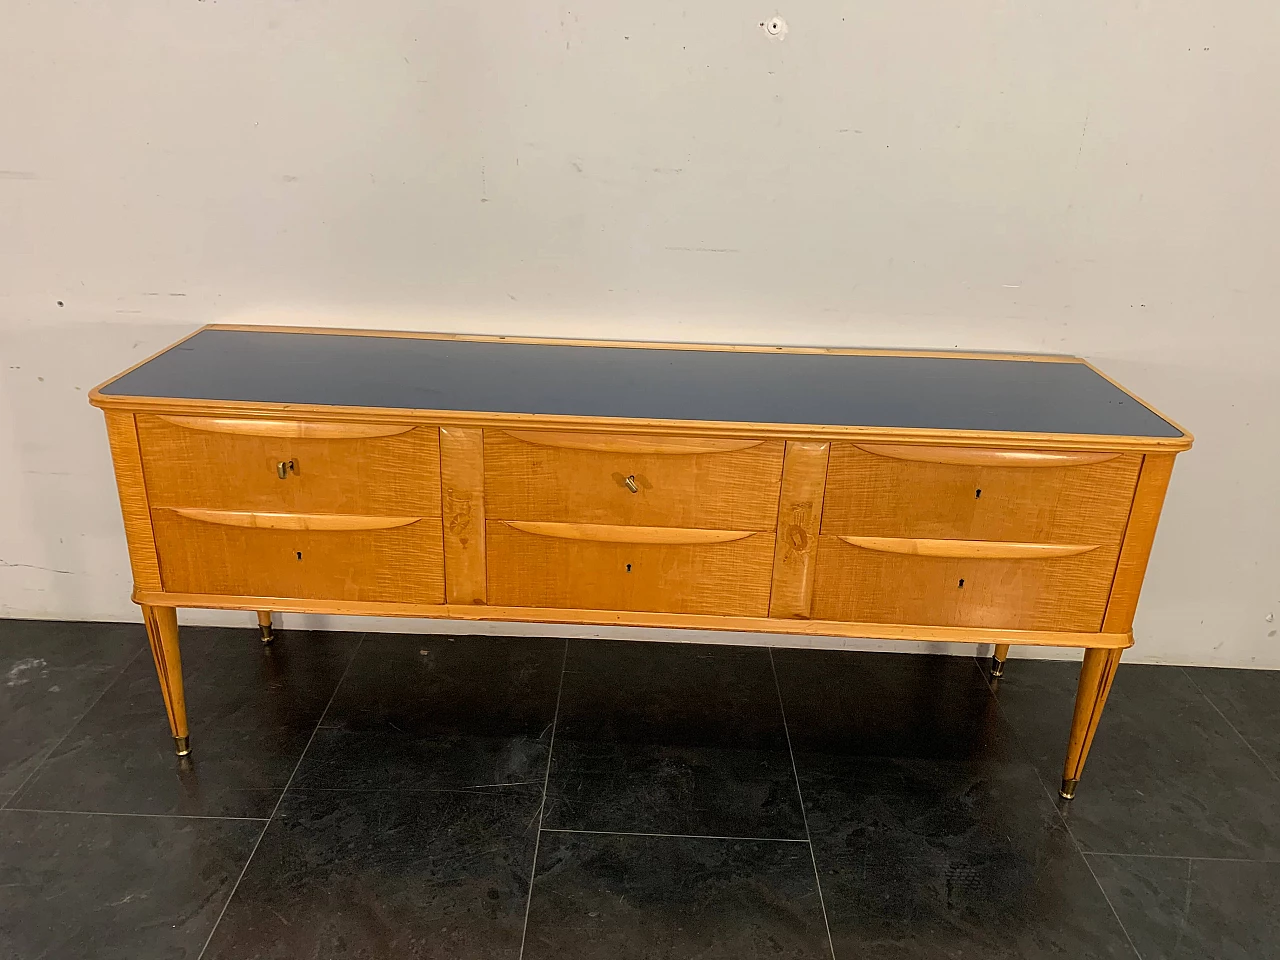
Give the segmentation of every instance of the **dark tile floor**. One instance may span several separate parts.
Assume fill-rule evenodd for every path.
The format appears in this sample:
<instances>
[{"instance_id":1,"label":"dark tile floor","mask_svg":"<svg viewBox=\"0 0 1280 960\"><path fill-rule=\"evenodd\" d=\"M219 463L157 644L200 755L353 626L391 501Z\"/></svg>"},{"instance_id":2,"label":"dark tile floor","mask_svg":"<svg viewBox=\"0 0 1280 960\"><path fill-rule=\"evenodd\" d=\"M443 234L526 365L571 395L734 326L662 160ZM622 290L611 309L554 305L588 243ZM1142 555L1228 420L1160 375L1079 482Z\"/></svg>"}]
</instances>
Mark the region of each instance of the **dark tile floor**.
<instances>
[{"instance_id":1,"label":"dark tile floor","mask_svg":"<svg viewBox=\"0 0 1280 960\"><path fill-rule=\"evenodd\" d=\"M0 620L0 958L565 958L949 958L1280 958L1280 673L1122 666L1076 802L1055 799L1077 668L1074 664L1014 660L997 691L974 659L659 644L285 632L265 651L252 630L184 628L183 647L195 754L188 764L174 759L154 674L139 626Z\"/></svg>"}]
</instances>

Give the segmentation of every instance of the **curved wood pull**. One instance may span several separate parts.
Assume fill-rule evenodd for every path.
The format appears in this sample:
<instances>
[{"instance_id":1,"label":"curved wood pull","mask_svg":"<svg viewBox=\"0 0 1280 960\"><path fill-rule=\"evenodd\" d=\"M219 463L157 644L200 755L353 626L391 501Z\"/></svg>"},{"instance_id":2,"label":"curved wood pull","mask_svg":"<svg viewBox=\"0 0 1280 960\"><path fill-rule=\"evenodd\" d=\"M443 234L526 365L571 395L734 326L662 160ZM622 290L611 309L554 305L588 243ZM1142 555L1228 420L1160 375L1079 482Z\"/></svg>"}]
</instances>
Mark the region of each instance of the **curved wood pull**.
<instances>
[{"instance_id":1,"label":"curved wood pull","mask_svg":"<svg viewBox=\"0 0 1280 960\"><path fill-rule=\"evenodd\" d=\"M1121 455L1113 452L1069 451L1050 451L943 446L885 443L857 443L855 447L869 453L893 459L954 465L1024 467L1052 467L1086 465L1109 461Z\"/></svg>"},{"instance_id":2,"label":"curved wood pull","mask_svg":"<svg viewBox=\"0 0 1280 960\"><path fill-rule=\"evenodd\" d=\"M519 521L506 520L505 524L521 532L560 539L616 543L682 545L716 544L740 540L754 535L755 531L741 531L632 526L578 523Z\"/></svg>"},{"instance_id":3,"label":"curved wood pull","mask_svg":"<svg viewBox=\"0 0 1280 960\"><path fill-rule=\"evenodd\" d=\"M298 514L217 510L196 508L165 508L186 518L226 526L267 529L326 531L387 529L405 526L418 522L421 518L415 517L379 517L354 515Z\"/></svg>"},{"instance_id":4,"label":"curved wood pull","mask_svg":"<svg viewBox=\"0 0 1280 960\"><path fill-rule=\"evenodd\" d=\"M990 541L975 541L940 539L840 536L839 539L854 546L878 552L932 557L978 559L1048 559L1080 555L1097 549L1099 545L1075 545Z\"/></svg>"},{"instance_id":5,"label":"curved wood pull","mask_svg":"<svg viewBox=\"0 0 1280 960\"><path fill-rule=\"evenodd\" d=\"M178 426L205 432L264 437L322 439L363 439L396 436L417 429L417 425L302 421L237 419L158 415L159 419Z\"/></svg>"},{"instance_id":6,"label":"curved wood pull","mask_svg":"<svg viewBox=\"0 0 1280 960\"><path fill-rule=\"evenodd\" d=\"M683 455L730 452L756 447L764 443L761 439L673 437L652 435L595 434L545 431L508 431L503 432L516 439L532 444L558 448L613 453Z\"/></svg>"}]
</instances>

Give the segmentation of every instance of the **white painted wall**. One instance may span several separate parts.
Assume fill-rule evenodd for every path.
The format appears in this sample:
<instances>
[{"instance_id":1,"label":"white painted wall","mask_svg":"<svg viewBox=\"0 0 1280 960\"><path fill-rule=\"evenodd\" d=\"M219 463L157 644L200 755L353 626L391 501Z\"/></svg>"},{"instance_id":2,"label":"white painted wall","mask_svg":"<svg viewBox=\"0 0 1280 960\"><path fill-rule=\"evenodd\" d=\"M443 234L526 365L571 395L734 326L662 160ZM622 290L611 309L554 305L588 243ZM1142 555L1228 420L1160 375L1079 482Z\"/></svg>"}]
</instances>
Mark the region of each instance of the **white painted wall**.
<instances>
[{"instance_id":1,"label":"white painted wall","mask_svg":"<svg viewBox=\"0 0 1280 960\"><path fill-rule=\"evenodd\" d=\"M361 326L601 337L1053 351L1082 354L1191 428L1199 442L1178 462L1138 621L1134 659L1280 667L1280 496L1280 336L1277 332L1280 108L1280 6L1248 0L1083 0L1071 4L802 0L617 3L447 3L428 0L205 0L11 0L0 28L0 616L136 619L101 417L84 400L90 386L204 322L252 318ZM771 38L758 24L777 14L788 23L786 38Z\"/></svg>"}]
</instances>

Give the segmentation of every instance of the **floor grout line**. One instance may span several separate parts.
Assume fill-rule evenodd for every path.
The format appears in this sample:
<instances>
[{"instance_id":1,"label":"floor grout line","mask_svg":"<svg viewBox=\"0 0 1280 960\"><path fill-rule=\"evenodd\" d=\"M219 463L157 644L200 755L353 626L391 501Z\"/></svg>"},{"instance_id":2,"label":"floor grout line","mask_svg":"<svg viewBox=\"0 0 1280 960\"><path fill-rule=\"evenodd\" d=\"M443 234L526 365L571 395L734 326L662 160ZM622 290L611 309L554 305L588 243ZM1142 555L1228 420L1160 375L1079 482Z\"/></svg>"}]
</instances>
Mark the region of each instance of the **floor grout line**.
<instances>
[{"instance_id":1,"label":"floor grout line","mask_svg":"<svg viewBox=\"0 0 1280 960\"><path fill-rule=\"evenodd\" d=\"M805 844L809 843L808 839L747 836L684 834L658 833L627 831L573 829L565 828L544 828L542 832L569 834L682 839L694 839L727 841L775 842Z\"/></svg>"},{"instance_id":2,"label":"floor grout line","mask_svg":"<svg viewBox=\"0 0 1280 960\"><path fill-rule=\"evenodd\" d=\"M1237 736L1250 752L1275 779L1280 781L1280 773L1272 769L1266 760L1262 757L1248 740L1225 715L1213 700L1187 671L1185 667L1179 666L1178 668L1202 697L1214 710Z\"/></svg>"},{"instance_id":3,"label":"floor grout line","mask_svg":"<svg viewBox=\"0 0 1280 960\"><path fill-rule=\"evenodd\" d=\"M1068 834L1072 839L1077 851L1108 905L1112 913L1138 959L1143 960L1142 954L1138 949L1116 909L1109 895L1101 883L1088 858L1080 847L1079 843L1068 828ZM1061 811L1058 812L1061 818Z\"/></svg>"},{"instance_id":4,"label":"floor grout line","mask_svg":"<svg viewBox=\"0 0 1280 960\"><path fill-rule=\"evenodd\" d=\"M1259 859L1243 857L1215 857L1163 854L1127 853L1086 850L1082 848L1081 853L1086 856L1145 859L1182 860L1202 862L1248 863L1269 865L1280 864L1280 858L1271 858Z\"/></svg>"},{"instance_id":5,"label":"floor grout line","mask_svg":"<svg viewBox=\"0 0 1280 960\"><path fill-rule=\"evenodd\" d=\"M150 813L134 813L128 812L30 808L24 807L5 807L2 812L14 812L67 815L125 817L160 819L233 821L240 822L266 822L268 818L205 815Z\"/></svg>"},{"instance_id":6,"label":"floor grout line","mask_svg":"<svg viewBox=\"0 0 1280 960\"><path fill-rule=\"evenodd\" d=\"M526 908L523 921L520 947L517 960L522 960L526 943L528 923L535 883L537 862L545 810L551 765L553 757L554 743L563 691L563 684L570 640L566 637L562 657L562 663L555 708L553 715L549 744L543 783L542 797L537 814L537 829L535 835L535 843L530 868L529 890L526 899Z\"/></svg>"},{"instance_id":7,"label":"floor grout line","mask_svg":"<svg viewBox=\"0 0 1280 960\"><path fill-rule=\"evenodd\" d=\"M789 731L784 702L775 663L773 648L769 646L768 651L781 716L783 721L784 731L790 757L797 794L805 832L805 841L809 847L821 912L832 958L836 956L818 868L816 861L816 853L811 839L798 771Z\"/></svg>"},{"instance_id":8,"label":"floor grout line","mask_svg":"<svg viewBox=\"0 0 1280 960\"><path fill-rule=\"evenodd\" d=\"M287 782L253 846L205 941L196 960L201 960L208 948L240 884L243 879L262 840L284 799L316 735L336 696L357 658L364 641L366 634L361 634L353 652L326 705L307 743L302 750Z\"/></svg>"},{"instance_id":9,"label":"floor grout line","mask_svg":"<svg viewBox=\"0 0 1280 960\"><path fill-rule=\"evenodd\" d=\"M64 734L45 754L31 772L0 806L0 810L15 809L8 806L36 776L50 758L111 688L116 684L134 662L149 648L144 643L127 662L122 666L83 712L68 727Z\"/></svg>"}]
</instances>

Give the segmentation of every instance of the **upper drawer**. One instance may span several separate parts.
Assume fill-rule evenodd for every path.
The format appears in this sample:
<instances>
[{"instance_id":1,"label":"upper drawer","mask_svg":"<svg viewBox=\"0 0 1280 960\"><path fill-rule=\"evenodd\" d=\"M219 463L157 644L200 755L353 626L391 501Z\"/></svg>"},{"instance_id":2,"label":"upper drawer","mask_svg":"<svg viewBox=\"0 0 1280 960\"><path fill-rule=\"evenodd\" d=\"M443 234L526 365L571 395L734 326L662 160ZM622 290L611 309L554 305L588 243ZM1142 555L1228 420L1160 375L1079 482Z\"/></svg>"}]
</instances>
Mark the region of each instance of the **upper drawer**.
<instances>
[{"instance_id":1,"label":"upper drawer","mask_svg":"<svg viewBox=\"0 0 1280 960\"><path fill-rule=\"evenodd\" d=\"M440 517L438 428L393 424L333 423L139 415L137 423L147 491L152 507L202 507L218 509Z\"/></svg>"},{"instance_id":2,"label":"upper drawer","mask_svg":"<svg viewBox=\"0 0 1280 960\"><path fill-rule=\"evenodd\" d=\"M1118 543L1126 524L1141 461L1141 455L1061 451L1009 451L977 448L838 442L831 448L822 525L823 534L954 539L1107 544Z\"/></svg>"},{"instance_id":3,"label":"upper drawer","mask_svg":"<svg viewBox=\"0 0 1280 960\"><path fill-rule=\"evenodd\" d=\"M622 435L513 430L485 430L485 510L494 519L528 520L766 531L775 529L784 444L779 440Z\"/></svg>"}]
</instances>

